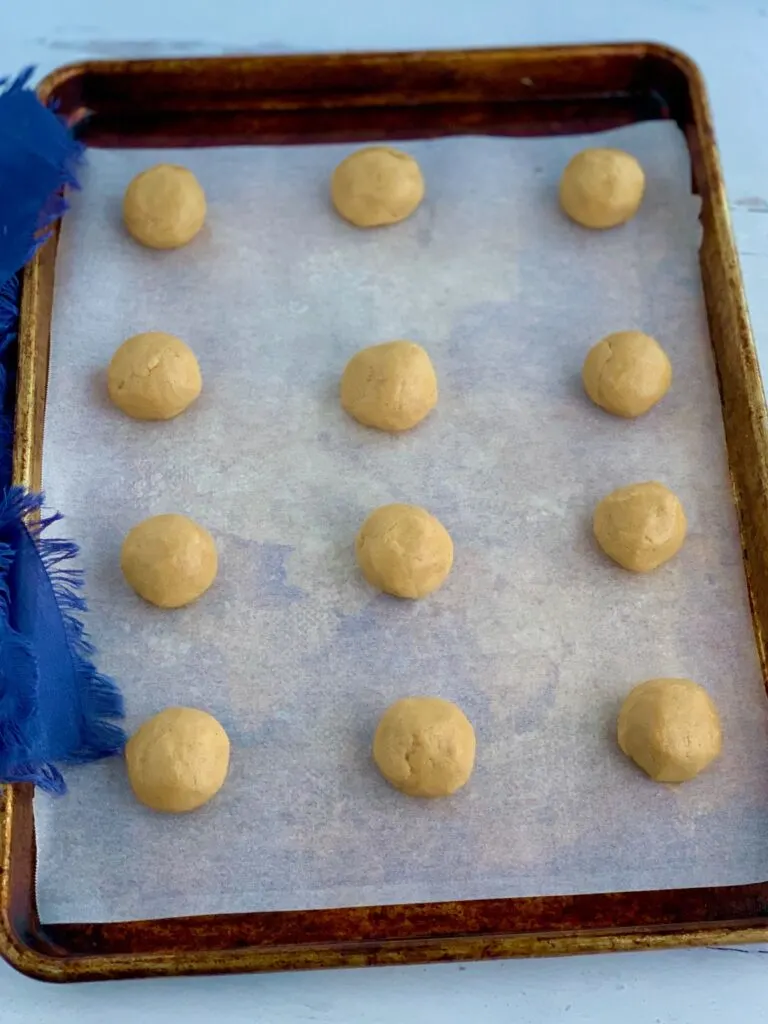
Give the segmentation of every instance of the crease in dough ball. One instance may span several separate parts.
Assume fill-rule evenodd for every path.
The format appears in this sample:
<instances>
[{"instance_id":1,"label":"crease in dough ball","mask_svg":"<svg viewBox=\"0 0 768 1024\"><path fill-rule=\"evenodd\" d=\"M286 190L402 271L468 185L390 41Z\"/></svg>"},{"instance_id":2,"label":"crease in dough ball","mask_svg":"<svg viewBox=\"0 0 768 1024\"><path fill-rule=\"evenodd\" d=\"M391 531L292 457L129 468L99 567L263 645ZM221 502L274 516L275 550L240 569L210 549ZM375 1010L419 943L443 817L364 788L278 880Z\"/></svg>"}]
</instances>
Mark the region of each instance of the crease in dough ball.
<instances>
[{"instance_id":1,"label":"crease in dough ball","mask_svg":"<svg viewBox=\"0 0 768 1024\"><path fill-rule=\"evenodd\" d=\"M668 356L655 339L639 331L623 331L607 335L589 350L582 369L582 379L586 393L595 404L611 414L627 418L635 418L649 411L668 392L672 378L672 369Z\"/></svg>"},{"instance_id":2,"label":"crease in dough ball","mask_svg":"<svg viewBox=\"0 0 768 1024\"><path fill-rule=\"evenodd\" d=\"M398 700L385 711L378 724L373 741L373 758L382 775L393 786L409 796L433 798L448 796L465 785L473 770L476 746L474 729L460 708L450 701L434 697L419 696Z\"/></svg>"},{"instance_id":3,"label":"crease in dough ball","mask_svg":"<svg viewBox=\"0 0 768 1024\"><path fill-rule=\"evenodd\" d=\"M635 157L625 151L609 148L588 148L575 155L569 162L563 172L559 188L559 196L562 209L571 219L588 228L605 229L623 224L635 215L642 201L645 188L645 177L642 167Z\"/></svg>"},{"instance_id":4,"label":"crease in dough ball","mask_svg":"<svg viewBox=\"0 0 768 1024\"><path fill-rule=\"evenodd\" d=\"M345 411L363 425L390 432L400 432L410 429L423 420L436 405L438 397L437 379L429 355L421 346L406 340L396 340L365 348L354 355L347 364L341 378L340 401Z\"/></svg>"},{"instance_id":5,"label":"crease in dough ball","mask_svg":"<svg viewBox=\"0 0 768 1024\"><path fill-rule=\"evenodd\" d=\"M223 785L228 771L230 755L230 743L226 731L213 716L197 708L185 707L169 707L144 722L128 741L125 748L125 757L129 781L135 795L140 802L157 811L179 813L195 810L213 798Z\"/></svg>"},{"instance_id":6,"label":"crease in dough ball","mask_svg":"<svg viewBox=\"0 0 768 1024\"><path fill-rule=\"evenodd\" d=\"M687 531L687 521L681 502L675 494L661 483L653 481L633 484L616 490L600 501L595 510L593 518L594 535L599 545L607 555L625 569L641 573L652 571L672 558L682 547Z\"/></svg>"},{"instance_id":7,"label":"crease in dough ball","mask_svg":"<svg viewBox=\"0 0 768 1024\"><path fill-rule=\"evenodd\" d=\"M720 718L716 706L705 689L690 679L680 678L658 678L641 683L628 694L621 708L618 720L618 742L621 750L656 782L677 783L692 779L707 767L721 752L722 738Z\"/></svg>"},{"instance_id":8,"label":"crease in dough ball","mask_svg":"<svg viewBox=\"0 0 768 1024\"><path fill-rule=\"evenodd\" d=\"M123 412L134 419L159 421L175 418L199 397L202 387L202 378L198 362L193 351L178 337L162 332L146 332L128 338L114 353L107 372L107 386L110 399Z\"/></svg>"},{"instance_id":9,"label":"crease in dough ball","mask_svg":"<svg viewBox=\"0 0 768 1024\"><path fill-rule=\"evenodd\" d=\"M194 174L183 166L160 163L136 175L128 185L123 200L123 217L126 228L135 240L147 247L164 250L184 246L196 236L204 224L206 213L205 193Z\"/></svg>"},{"instance_id":10,"label":"crease in dough ball","mask_svg":"<svg viewBox=\"0 0 768 1024\"><path fill-rule=\"evenodd\" d=\"M144 520L132 528L125 537L121 552L121 568L127 582L144 600L161 608L178 608L197 600L212 584L218 571L218 557L214 540L208 531L190 518L177 514L162 514Z\"/></svg>"},{"instance_id":11,"label":"crease in dough ball","mask_svg":"<svg viewBox=\"0 0 768 1024\"><path fill-rule=\"evenodd\" d=\"M453 562L453 543L448 532L438 519L422 508L404 504L391 504L378 508L368 516L358 532L355 545L357 561L365 578L370 585L393 596L410 599L422 598L439 588L447 577Z\"/></svg>"},{"instance_id":12,"label":"crease in dough ball","mask_svg":"<svg viewBox=\"0 0 768 1024\"><path fill-rule=\"evenodd\" d=\"M358 150L344 159L334 170L331 181L331 196L333 204L340 216L355 226L365 228L389 225L402 221L412 214L422 201L425 190L424 181L417 161L406 152L387 146L373 146Z\"/></svg>"}]
</instances>

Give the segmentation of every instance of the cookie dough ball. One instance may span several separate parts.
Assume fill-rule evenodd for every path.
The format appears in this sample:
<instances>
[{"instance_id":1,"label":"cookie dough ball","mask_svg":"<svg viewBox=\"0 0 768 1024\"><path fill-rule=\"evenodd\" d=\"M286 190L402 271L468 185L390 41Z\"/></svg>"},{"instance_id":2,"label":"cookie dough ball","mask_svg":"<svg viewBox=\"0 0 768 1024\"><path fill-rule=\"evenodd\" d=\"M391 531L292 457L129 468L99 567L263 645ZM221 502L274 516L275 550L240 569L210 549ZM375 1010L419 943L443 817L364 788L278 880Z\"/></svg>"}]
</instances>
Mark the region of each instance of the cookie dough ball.
<instances>
[{"instance_id":1,"label":"cookie dough ball","mask_svg":"<svg viewBox=\"0 0 768 1024\"><path fill-rule=\"evenodd\" d=\"M342 407L361 424L391 432L407 431L424 419L437 403L438 392L436 375L428 354L421 346L407 340L397 340L362 349L348 363L341 378L340 397Z\"/></svg>"},{"instance_id":2,"label":"cookie dough ball","mask_svg":"<svg viewBox=\"0 0 768 1024\"><path fill-rule=\"evenodd\" d=\"M226 732L217 720L205 711L189 707L169 707L144 722L124 747L129 780L134 793L140 802L157 811L179 813L191 811L206 803L221 789L228 771L230 752L230 743Z\"/></svg>"},{"instance_id":3,"label":"cookie dough ball","mask_svg":"<svg viewBox=\"0 0 768 1024\"><path fill-rule=\"evenodd\" d=\"M594 403L609 413L626 418L642 416L665 395L671 385L672 373L670 361L663 349L655 339L639 331L623 331L608 335L590 349L583 366L582 377L585 390Z\"/></svg>"},{"instance_id":4,"label":"cookie dough ball","mask_svg":"<svg viewBox=\"0 0 768 1024\"><path fill-rule=\"evenodd\" d=\"M143 420L168 420L178 415L200 396L202 385L201 371L194 353L180 338L161 332L146 332L127 339L114 353L107 372L108 393L113 403L125 413L133 418Z\"/></svg>"},{"instance_id":5,"label":"cookie dough ball","mask_svg":"<svg viewBox=\"0 0 768 1024\"><path fill-rule=\"evenodd\" d=\"M367 582L378 589L397 597L413 599L424 597L439 588L449 573L453 560L453 545L450 535L438 519L422 508L403 504L391 504L379 508L369 515L358 532L355 545L357 560Z\"/></svg>"},{"instance_id":6,"label":"cookie dough ball","mask_svg":"<svg viewBox=\"0 0 768 1024\"><path fill-rule=\"evenodd\" d=\"M582 226L598 229L610 228L624 223L635 215L643 198L645 177L641 166L635 157L621 150L606 148L588 148L579 153L570 160L561 177L559 193L561 206L567 215Z\"/></svg>"},{"instance_id":7,"label":"cookie dough ball","mask_svg":"<svg viewBox=\"0 0 768 1024\"><path fill-rule=\"evenodd\" d=\"M132 528L126 536L121 550L121 568L128 583L146 601L163 608L177 608L195 601L211 586L217 574L218 562L215 544L209 532L191 519L179 514L165 514L148 518Z\"/></svg>"},{"instance_id":8,"label":"cookie dough ball","mask_svg":"<svg viewBox=\"0 0 768 1024\"><path fill-rule=\"evenodd\" d=\"M204 191L193 173L180 165L159 164L138 174L130 183L125 193L123 203L123 218L128 231L137 242L155 249L174 249L185 245L195 237L202 227L206 216L206 203Z\"/></svg>"},{"instance_id":9,"label":"cookie dough ball","mask_svg":"<svg viewBox=\"0 0 768 1024\"><path fill-rule=\"evenodd\" d=\"M618 722L618 742L621 750L655 781L671 783L682 782L693 778L708 766L721 752L722 743L720 718L716 706L703 688L691 680L682 678L660 678L644 682L635 687L626 698L620 712Z\"/></svg>"},{"instance_id":10,"label":"cookie dough ball","mask_svg":"<svg viewBox=\"0 0 768 1024\"><path fill-rule=\"evenodd\" d=\"M331 194L333 205L341 216L355 226L365 228L394 224L405 219L415 211L424 196L425 185L418 163L408 154L392 147L376 146L358 150L342 161L334 171L331 181Z\"/></svg>"},{"instance_id":11,"label":"cookie dough ball","mask_svg":"<svg viewBox=\"0 0 768 1024\"><path fill-rule=\"evenodd\" d=\"M593 519L594 534L600 546L607 555L624 568L637 572L649 572L665 563L679 551L686 537L687 523L681 502L673 492L659 482L643 482L621 488L608 495L596 507Z\"/></svg>"},{"instance_id":12,"label":"cookie dough ball","mask_svg":"<svg viewBox=\"0 0 768 1024\"><path fill-rule=\"evenodd\" d=\"M435 798L450 795L466 784L473 770L476 744L473 727L459 707L447 700L424 696L401 699L388 708L379 721L373 740L373 758L384 778L396 788L410 796Z\"/></svg>"}]
</instances>

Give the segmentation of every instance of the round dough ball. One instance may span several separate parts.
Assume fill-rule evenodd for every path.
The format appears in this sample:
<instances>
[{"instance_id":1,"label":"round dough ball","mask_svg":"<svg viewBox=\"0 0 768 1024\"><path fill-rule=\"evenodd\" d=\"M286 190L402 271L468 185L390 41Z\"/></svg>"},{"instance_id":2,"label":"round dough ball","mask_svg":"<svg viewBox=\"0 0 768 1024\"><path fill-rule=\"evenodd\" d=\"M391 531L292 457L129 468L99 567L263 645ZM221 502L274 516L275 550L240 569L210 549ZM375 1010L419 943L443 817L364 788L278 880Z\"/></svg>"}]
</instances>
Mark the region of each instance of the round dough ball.
<instances>
[{"instance_id":1,"label":"round dough ball","mask_svg":"<svg viewBox=\"0 0 768 1024\"><path fill-rule=\"evenodd\" d=\"M361 149L348 156L336 167L331 180L331 199L338 213L353 225L365 228L394 224L405 219L415 211L424 196L425 184L417 161L405 152L388 146L376 146Z\"/></svg>"},{"instance_id":2,"label":"round dough ball","mask_svg":"<svg viewBox=\"0 0 768 1024\"><path fill-rule=\"evenodd\" d=\"M560 203L566 214L579 224L588 228L605 229L625 223L635 215L642 201L645 184L645 176L641 166L635 157L623 151L609 148L588 148L579 153L570 160L562 174L559 191Z\"/></svg>"},{"instance_id":3,"label":"round dough ball","mask_svg":"<svg viewBox=\"0 0 768 1024\"><path fill-rule=\"evenodd\" d=\"M355 545L357 560L367 582L378 589L397 597L413 599L424 597L439 588L449 573L453 560L453 545L450 535L438 519L422 508L404 504L392 504L378 508L368 516L358 532Z\"/></svg>"},{"instance_id":4,"label":"round dough ball","mask_svg":"<svg viewBox=\"0 0 768 1024\"><path fill-rule=\"evenodd\" d=\"M162 332L146 332L127 339L114 353L107 372L108 393L113 403L130 417L142 420L168 420L178 415L200 396L202 379L198 362L192 350L179 338Z\"/></svg>"},{"instance_id":5,"label":"round dough ball","mask_svg":"<svg viewBox=\"0 0 768 1024\"><path fill-rule=\"evenodd\" d=\"M466 784L473 770L476 745L473 727L459 707L449 701L433 697L410 697L398 701L389 707L380 719L373 739L373 758L384 778L396 788L410 796L435 798L450 795Z\"/></svg>"},{"instance_id":6,"label":"round dough ball","mask_svg":"<svg viewBox=\"0 0 768 1024\"><path fill-rule=\"evenodd\" d=\"M348 363L341 378L340 397L342 407L361 424L391 432L398 432L410 429L424 419L437 403L438 392L436 375L428 354L421 346L407 340L397 340L362 349Z\"/></svg>"},{"instance_id":7,"label":"round dough ball","mask_svg":"<svg viewBox=\"0 0 768 1024\"><path fill-rule=\"evenodd\" d=\"M175 514L163 514L146 519L131 529L126 536L121 550L121 568L128 583L146 601L163 608L177 608L195 601L211 586L217 574L218 560L214 540L208 531L186 516Z\"/></svg>"},{"instance_id":8,"label":"round dough ball","mask_svg":"<svg viewBox=\"0 0 768 1024\"><path fill-rule=\"evenodd\" d=\"M691 680L682 678L660 678L644 682L635 687L625 699L618 718L618 742L621 750L655 781L673 783L692 779L710 764L721 752L722 743L720 719L716 706L703 688Z\"/></svg>"},{"instance_id":9,"label":"round dough ball","mask_svg":"<svg viewBox=\"0 0 768 1024\"><path fill-rule=\"evenodd\" d=\"M671 384L672 370L669 358L655 339L639 331L625 331L609 334L591 348L583 364L582 377L585 390L594 403L608 412L621 417L632 418L643 415L665 395Z\"/></svg>"},{"instance_id":10,"label":"round dough ball","mask_svg":"<svg viewBox=\"0 0 768 1024\"><path fill-rule=\"evenodd\" d=\"M189 707L169 707L143 723L126 744L125 755L129 780L137 800L155 810L176 813L192 811L209 801L222 787L228 771L230 752L230 743L226 732L217 720L205 711Z\"/></svg>"},{"instance_id":11,"label":"round dough ball","mask_svg":"<svg viewBox=\"0 0 768 1024\"><path fill-rule=\"evenodd\" d=\"M127 187L123 202L123 218L128 231L137 242L155 249L174 249L185 245L195 237L202 227L206 216L206 201L204 192L194 174L185 167L168 164L158 164L138 174Z\"/></svg>"},{"instance_id":12,"label":"round dough ball","mask_svg":"<svg viewBox=\"0 0 768 1024\"><path fill-rule=\"evenodd\" d=\"M686 536L687 522L681 502L673 492L659 482L643 482L617 489L602 500L595 509L593 520L594 534L600 546L609 557L626 569L637 572L649 572L671 559L680 549Z\"/></svg>"}]
</instances>

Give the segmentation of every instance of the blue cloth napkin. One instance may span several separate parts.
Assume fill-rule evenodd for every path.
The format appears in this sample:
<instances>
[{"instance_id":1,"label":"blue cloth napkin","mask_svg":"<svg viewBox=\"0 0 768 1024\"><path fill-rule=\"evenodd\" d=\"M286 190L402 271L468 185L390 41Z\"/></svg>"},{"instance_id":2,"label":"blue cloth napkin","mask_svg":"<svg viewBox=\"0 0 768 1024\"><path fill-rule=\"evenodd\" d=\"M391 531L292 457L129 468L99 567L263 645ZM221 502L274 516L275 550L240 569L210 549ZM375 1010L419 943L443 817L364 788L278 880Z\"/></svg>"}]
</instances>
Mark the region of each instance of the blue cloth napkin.
<instances>
[{"instance_id":1,"label":"blue cloth napkin","mask_svg":"<svg viewBox=\"0 0 768 1024\"><path fill-rule=\"evenodd\" d=\"M34 70L29 67L14 79L0 79L0 217L0 287L28 261L36 248L49 236L51 225L65 212L64 186L77 188L76 169L84 148L75 141L66 125L38 101L34 91L27 87Z\"/></svg>"},{"instance_id":2,"label":"blue cloth napkin","mask_svg":"<svg viewBox=\"0 0 768 1024\"><path fill-rule=\"evenodd\" d=\"M77 187L75 169L83 150L60 119L42 105L28 85L32 72L30 68L13 80L0 79L0 781L30 781L51 792L64 793L65 783L57 765L80 763L115 754L124 746L125 735L115 720L123 716L122 698L114 682L98 672L92 661L93 651L79 616L86 611L82 573L70 565L78 550L72 542L43 534L60 516L41 517L43 498L10 486L10 479L20 279L19 269L48 236L53 222L65 212L64 187Z\"/></svg>"}]
</instances>

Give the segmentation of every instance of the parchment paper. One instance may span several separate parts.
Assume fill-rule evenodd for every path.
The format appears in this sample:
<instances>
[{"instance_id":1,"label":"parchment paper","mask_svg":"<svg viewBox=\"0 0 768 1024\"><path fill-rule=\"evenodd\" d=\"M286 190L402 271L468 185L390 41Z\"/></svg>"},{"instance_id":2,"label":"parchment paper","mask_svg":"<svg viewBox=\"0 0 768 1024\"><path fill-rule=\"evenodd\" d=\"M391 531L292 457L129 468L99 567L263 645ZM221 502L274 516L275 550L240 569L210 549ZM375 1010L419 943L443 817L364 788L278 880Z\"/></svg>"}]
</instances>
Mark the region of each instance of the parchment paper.
<instances>
[{"instance_id":1,"label":"parchment paper","mask_svg":"<svg viewBox=\"0 0 768 1024\"><path fill-rule=\"evenodd\" d=\"M215 801L188 817L157 816L133 801L120 759L71 771L66 799L37 798L39 900L43 921L82 920L753 882L768 877L768 722L750 622L697 262L698 224L684 142L673 125L651 123L601 137L638 155L648 174L647 198L637 219L618 231L589 233L564 219L555 200L558 176L570 155L600 139L455 139L407 144L423 167L429 193L415 217L394 228L360 233L336 218L327 199L329 174L350 147L91 152L82 190L64 224L57 269L44 473L49 503L67 513L66 532L81 542L99 664L124 687L131 729L167 704L197 704L220 718L233 742L231 776ZM722 711L726 749L719 764L680 788L654 785L618 752L614 739L617 707L632 684L655 675L690 675L711 690ZM377 718L390 701L417 692L457 700L477 728L478 758L471 784L450 801L413 801L388 788L370 763L369 748ZM356 571L351 542L369 510L391 500L424 504L442 519L456 542L456 566L443 590L423 602L399 602L369 591ZM424 343L435 362L442 395L435 415L406 436L391 437L357 426L338 409L337 386L344 363L359 347L398 336ZM117 560L124 533L144 516L171 511L187 512L212 530L220 550L220 578L203 601L177 613L142 604L122 581ZM103 370L125 337L150 328L178 333L199 355L205 382L200 404L172 423L133 423L107 404ZM594 548L589 524L594 503L617 485L659 478L681 495L690 521L690 538L678 559L641 578L613 566ZM661 406L638 422L619 421L590 406L578 376L586 349L609 330L640 328L658 337L672 358L675 384ZM158 254L130 242L120 226L120 199L133 174L160 160L184 163L198 175L209 197L208 224L199 239L183 250Z\"/></svg>"}]
</instances>

